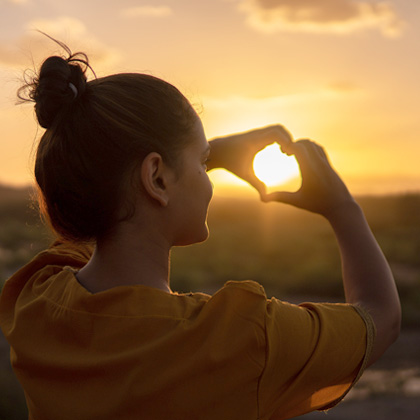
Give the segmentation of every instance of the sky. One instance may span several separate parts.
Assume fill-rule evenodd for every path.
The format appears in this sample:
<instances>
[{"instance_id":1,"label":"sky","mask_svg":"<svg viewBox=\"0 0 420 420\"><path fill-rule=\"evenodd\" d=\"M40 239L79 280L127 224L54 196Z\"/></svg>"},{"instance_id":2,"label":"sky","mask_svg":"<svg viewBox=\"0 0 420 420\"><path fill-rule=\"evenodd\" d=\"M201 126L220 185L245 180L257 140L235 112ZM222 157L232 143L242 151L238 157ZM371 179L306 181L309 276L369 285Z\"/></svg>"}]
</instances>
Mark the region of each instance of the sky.
<instances>
[{"instance_id":1,"label":"sky","mask_svg":"<svg viewBox=\"0 0 420 420\"><path fill-rule=\"evenodd\" d=\"M155 75L177 86L199 110L208 139L271 124L283 124L295 138L311 138L325 147L334 165L354 194L401 193L420 190L420 106L420 2L413 0L163 0L121 0L117 2L98 0L0 0L0 184L24 185L32 182L32 168L34 151L42 130L37 128L32 105L16 105L16 90L20 85L24 70L36 67L51 54L62 53L57 46L36 31L41 30L66 43L74 51L86 51L98 77L117 72L141 72ZM217 171L212 175L216 188L226 191L247 189L224 171Z\"/></svg>"}]
</instances>

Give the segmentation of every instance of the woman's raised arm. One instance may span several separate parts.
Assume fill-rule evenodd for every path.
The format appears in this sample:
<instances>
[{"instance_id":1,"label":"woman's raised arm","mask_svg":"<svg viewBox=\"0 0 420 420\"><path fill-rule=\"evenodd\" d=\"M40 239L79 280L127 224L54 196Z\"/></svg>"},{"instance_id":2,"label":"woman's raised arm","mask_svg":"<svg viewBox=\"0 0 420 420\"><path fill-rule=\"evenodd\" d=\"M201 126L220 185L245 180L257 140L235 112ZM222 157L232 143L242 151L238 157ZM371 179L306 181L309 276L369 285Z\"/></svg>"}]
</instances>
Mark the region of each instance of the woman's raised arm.
<instances>
[{"instance_id":1,"label":"woman's raised arm","mask_svg":"<svg viewBox=\"0 0 420 420\"><path fill-rule=\"evenodd\" d=\"M277 201L290 204L322 215L329 221L335 233L339 245L342 262L342 271L346 302L359 305L368 311L374 322L377 331L374 345L369 364L374 363L397 338L400 330L401 314L400 302L392 273L386 260L379 246L370 229L362 211L351 195L341 179L331 166L322 147L309 140L301 140L283 147L283 151L296 156L301 170L302 184L300 190L294 193L284 192L276 192L265 196L266 201Z\"/></svg>"},{"instance_id":2,"label":"woman's raised arm","mask_svg":"<svg viewBox=\"0 0 420 420\"><path fill-rule=\"evenodd\" d=\"M276 201L289 204L324 216L330 223L334 231L339 245L342 262L343 285L347 302L361 306L369 312L376 326L376 339L369 364L375 362L396 339L400 331L401 311L398 294L391 270L379 246L370 229L362 211L337 173L333 169L323 148L309 140L301 140L293 142L292 137L284 127L278 125L215 139L210 142L212 148L208 168L224 168L245 180L257 189L263 201ZM302 187L296 192L278 192L266 194L265 186L254 174L252 163L256 153L272 142L279 143L284 153L295 156L299 164L302 177Z\"/></svg>"}]
</instances>

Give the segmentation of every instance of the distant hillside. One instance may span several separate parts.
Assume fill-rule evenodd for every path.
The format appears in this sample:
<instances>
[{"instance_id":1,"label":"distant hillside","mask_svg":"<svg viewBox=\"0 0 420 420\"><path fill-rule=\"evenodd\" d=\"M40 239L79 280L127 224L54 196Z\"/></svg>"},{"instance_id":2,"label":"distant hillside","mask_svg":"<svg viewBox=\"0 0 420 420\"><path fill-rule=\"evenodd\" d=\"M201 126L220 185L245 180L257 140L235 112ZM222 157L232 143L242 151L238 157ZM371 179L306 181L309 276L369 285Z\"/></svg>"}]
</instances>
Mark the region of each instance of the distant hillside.
<instances>
[{"instance_id":1,"label":"distant hillside","mask_svg":"<svg viewBox=\"0 0 420 420\"><path fill-rule=\"evenodd\" d=\"M20 188L16 188L0 185L0 287L2 282L48 244L51 240L51 235L40 219L33 196L33 191L31 187Z\"/></svg>"},{"instance_id":2,"label":"distant hillside","mask_svg":"<svg viewBox=\"0 0 420 420\"><path fill-rule=\"evenodd\" d=\"M257 199L223 198L215 196L210 207L208 222L211 235L206 242L193 246L175 248L172 253L171 277L173 289L179 291L203 291L212 292L229 280L253 279L263 284L268 294L279 297L298 296L317 296L335 301L343 297L340 259L336 242L330 226L322 217L286 205L275 203L262 203ZM420 194L403 194L399 195L363 197L358 198L375 235L392 267L403 302L406 325L414 325L420 322ZM0 288L2 282L52 241L51 234L41 221L35 206L31 200L31 188L16 189L0 185Z\"/></svg>"},{"instance_id":3,"label":"distant hillside","mask_svg":"<svg viewBox=\"0 0 420 420\"><path fill-rule=\"evenodd\" d=\"M24 201L28 199L33 192L33 188L29 186L25 187L18 188L0 184L0 205L3 205L4 203L13 202Z\"/></svg>"}]
</instances>

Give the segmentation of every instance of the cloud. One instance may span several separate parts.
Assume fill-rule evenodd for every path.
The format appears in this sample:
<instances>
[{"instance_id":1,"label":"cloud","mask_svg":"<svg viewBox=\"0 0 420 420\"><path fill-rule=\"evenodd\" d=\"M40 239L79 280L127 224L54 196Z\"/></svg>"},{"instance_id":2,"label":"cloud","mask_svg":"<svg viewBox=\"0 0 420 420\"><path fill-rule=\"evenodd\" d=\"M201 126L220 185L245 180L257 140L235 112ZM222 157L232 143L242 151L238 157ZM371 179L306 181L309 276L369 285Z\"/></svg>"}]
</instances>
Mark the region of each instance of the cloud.
<instances>
[{"instance_id":1,"label":"cloud","mask_svg":"<svg viewBox=\"0 0 420 420\"><path fill-rule=\"evenodd\" d=\"M137 6L139 7L126 8L120 11L120 16L126 18L149 17L156 17L154 18L166 17L172 14L173 12L171 8L167 6Z\"/></svg>"},{"instance_id":2,"label":"cloud","mask_svg":"<svg viewBox=\"0 0 420 420\"><path fill-rule=\"evenodd\" d=\"M339 81L334 81L330 83L327 85L327 89L338 93L347 93L360 92L361 90L356 84L350 81L342 80L337 80Z\"/></svg>"},{"instance_id":3,"label":"cloud","mask_svg":"<svg viewBox=\"0 0 420 420\"><path fill-rule=\"evenodd\" d=\"M263 32L270 33L281 31L308 32L333 33L349 33L368 28L380 30L383 35L389 37L395 37L400 35L404 25L403 21L399 18L389 2L379 1L323 0L240 0L238 7L240 11L246 14L247 23L255 29Z\"/></svg>"},{"instance_id":4,"label":"cloud","mask_svg":"<svg viewBox=\"0 0 420 420\"><path fill-rule=\"evenodd\" d=\"M25 4L29 2L29 0L0 0L0 4L4 2L5 3L7 3L19 5Z\"/></svg>"},{"instance_id":5,"label":"cloud","mask_svg":"<svg viewBox=\"0 0 420 420\"><path fill-rule=\"evenodd\" d=\"M61 48L49 39L36 30L43 31L54 38L63 42L69 46L73 52L82 51L87 53L94 68L98 65L101 69L105 67L110 67L119 62L120 58L119 53L102 42L87 30L86 26L81 20L70 17L63 16L55 19L39 19L30 21L26 26L26 29L21 37L12 42L4 43L0 43L0 63L3 67L14 68L28 67L33 61L36 65L50 55L55 54L61 55L65 53Z\"/></svg>"}]
</instances>

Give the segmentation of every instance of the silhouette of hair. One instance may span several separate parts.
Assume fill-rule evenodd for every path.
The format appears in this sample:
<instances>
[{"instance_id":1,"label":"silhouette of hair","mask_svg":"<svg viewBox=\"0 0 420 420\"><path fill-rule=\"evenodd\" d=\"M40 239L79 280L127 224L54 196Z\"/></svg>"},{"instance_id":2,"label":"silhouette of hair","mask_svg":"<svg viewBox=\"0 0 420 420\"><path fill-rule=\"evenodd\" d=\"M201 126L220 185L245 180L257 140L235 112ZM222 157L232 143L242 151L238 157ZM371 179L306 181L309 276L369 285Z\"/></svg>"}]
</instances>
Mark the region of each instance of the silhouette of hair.
<instances>
[{"instance_id":1,"label":"silhouette of hair","mask_svg":"<svg viewBox=\"0 0 420 420\"><path fill-rule=\"evenodd\" d=\"M51 56L44 61L37 76L26 82L18 91L19 98L25 101L34 101L36 114L39 124L46 129L38 145L35 162L35 176L39 191L40 211L58 235L65 239L73 241L90 241L106 236L117 222L130 218L134 210L134 203L130 202L129 190L133 185L133 171L150 152L158 152L166 163L176 168L178 153L192 140L191 131L197 120L197 115L187 99L171 84L150 75L135 73L116 74L87 81L85 73L90 66L87 56L82 53L72 54L69 48L56 40L66 50L67 57ZM126 209L125 214L121 215L121 205Z\"/></svg>"}]
</instances>

